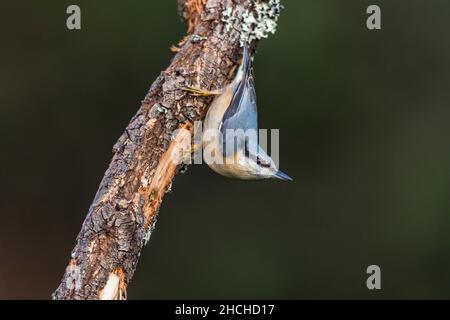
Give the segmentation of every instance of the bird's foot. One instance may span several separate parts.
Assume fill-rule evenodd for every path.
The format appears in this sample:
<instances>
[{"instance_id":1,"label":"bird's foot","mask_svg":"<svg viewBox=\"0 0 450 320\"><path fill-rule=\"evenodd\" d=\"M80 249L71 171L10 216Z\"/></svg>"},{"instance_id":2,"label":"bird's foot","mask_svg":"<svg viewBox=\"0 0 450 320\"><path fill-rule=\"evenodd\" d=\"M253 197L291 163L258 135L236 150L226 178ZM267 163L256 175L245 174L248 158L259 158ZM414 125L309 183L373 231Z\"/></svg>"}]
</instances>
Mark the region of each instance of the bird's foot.
<instances>
[{"instance_id":1,"label":"bird's foot","mask_svg":"<svg viewBox=\"0 0 450 320\"><path fill-rule=\"evenodd\" d=\"M195 96L199 96L204 97L220 95L222 92L219 90L212 90L212 91L200 89L201 88L197 88L186 86L182 86L178 88L185 91L186 91L190 93Z\"/></svg>"},{"instance_id":2,"label":"bird's foot","mask_svg":"<svg viewBox=\"0 0 450 320\"><path fill-rule=\"evenodd\" d=\"M196 152L202 148L202 147L201 143L192 143L190 146L185 149L181 150L181 159L179 158L177 159L181 160L180 163L189 164L191 164L194 160L195 162Z\"/></svg>"}]
</instances>

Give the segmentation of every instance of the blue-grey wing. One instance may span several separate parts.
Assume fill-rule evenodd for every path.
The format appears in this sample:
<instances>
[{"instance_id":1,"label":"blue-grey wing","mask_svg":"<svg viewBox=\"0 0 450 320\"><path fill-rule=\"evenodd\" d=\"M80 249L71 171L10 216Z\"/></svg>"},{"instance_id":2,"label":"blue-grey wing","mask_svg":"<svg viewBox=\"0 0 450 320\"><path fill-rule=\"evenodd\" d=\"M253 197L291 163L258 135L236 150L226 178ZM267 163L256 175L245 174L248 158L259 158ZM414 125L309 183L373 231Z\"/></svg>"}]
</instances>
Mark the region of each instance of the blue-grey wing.
<instances>
[{"instance_id":1,"label":"blue-grey wing","mask_svg":"<svg viewBox=\"0 0 450 320\"><path fill-rule=\"evenodd\" d=\"M226 157L243 148L249 149L248 151L256 151L258 143L257 105L251 62L250 60L244 78L235 91L230 105L224 114L221 127L222 148L222 152Z\"/></svg>"}]
</instances>

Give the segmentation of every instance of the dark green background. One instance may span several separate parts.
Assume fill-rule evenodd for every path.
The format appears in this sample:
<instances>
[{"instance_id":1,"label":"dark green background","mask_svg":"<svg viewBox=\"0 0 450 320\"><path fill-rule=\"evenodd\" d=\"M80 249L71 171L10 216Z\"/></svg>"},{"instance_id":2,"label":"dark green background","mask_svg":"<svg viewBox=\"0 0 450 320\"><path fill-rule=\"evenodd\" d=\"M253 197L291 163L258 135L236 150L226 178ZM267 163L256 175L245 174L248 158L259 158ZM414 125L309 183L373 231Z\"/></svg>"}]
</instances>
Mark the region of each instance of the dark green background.
<instances>
[{"instance_id":1,"label":"dark green background","mask_svg":"<svg viewBox=\"0 0 450 320\"><path fill-rule=\"evenodd\" d=\"M164 202L157 227L141 259L128 294L132 298L450 298L450 4L448 0L417 1L375 1L382 9L382 31L367 31L365 24L368 1L282 0L286 8L280 17L278 32L260 43L255 59L255 72L261 128L280 128L282 169L296 179L292 184L275 181L245 182L220 177L204 166L191 166L186 174L178 176ZM65 26L67 1L12 1L0 4L0 134L1 138L0 177L0 298L48 298L59 283L82 222L111 156L112 146L138 108L151 83L168 64L172 55L168 48L183 36L185 28L177 13L176 1L84 1L73 1L82 8L82 31L68 31ZM382 268L382 291L366 290L366 266L377 263Z\"/></svg>"}]
</instances>

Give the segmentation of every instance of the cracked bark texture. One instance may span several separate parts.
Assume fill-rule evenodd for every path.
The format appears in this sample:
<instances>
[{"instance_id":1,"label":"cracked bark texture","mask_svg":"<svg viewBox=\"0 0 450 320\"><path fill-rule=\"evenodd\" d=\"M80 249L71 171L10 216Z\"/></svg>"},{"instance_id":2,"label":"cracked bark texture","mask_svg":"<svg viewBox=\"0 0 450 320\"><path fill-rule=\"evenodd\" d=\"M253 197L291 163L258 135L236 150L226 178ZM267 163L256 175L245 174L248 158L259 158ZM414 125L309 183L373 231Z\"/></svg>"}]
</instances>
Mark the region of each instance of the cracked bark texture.
<instances>
[{"instance_id":1,"label":"cracked bark texture","mask_svg":"<svg viewBox=\"0 0 450 320\"><path fill-rule=\"evenodd\" d=\"M252 0L179 0L180 12L188 22L188 34L180 43L177 52L170 65L153 83L141 106L113 148L113 158L106 172L80 231L68 265L58 288L53 294L53 299L126 299L126 289L132 278L141 252L147 241L155 224L161 203L180 167L175 165L171 161L170 149L176 149L178 140L172 138L173 131L180 128L191 129L193 122L202 119L212 98L192 96L178 89L180 85L188 85L212 90L223 87L230 79L230 73L239 62L242 50L239 45L239 33L234 27L227 31L220 15L225 9L238 7L249 8L252 4ZM241 14L236 17L238 25L243 19Z\"/></svg>"}]
</instances>

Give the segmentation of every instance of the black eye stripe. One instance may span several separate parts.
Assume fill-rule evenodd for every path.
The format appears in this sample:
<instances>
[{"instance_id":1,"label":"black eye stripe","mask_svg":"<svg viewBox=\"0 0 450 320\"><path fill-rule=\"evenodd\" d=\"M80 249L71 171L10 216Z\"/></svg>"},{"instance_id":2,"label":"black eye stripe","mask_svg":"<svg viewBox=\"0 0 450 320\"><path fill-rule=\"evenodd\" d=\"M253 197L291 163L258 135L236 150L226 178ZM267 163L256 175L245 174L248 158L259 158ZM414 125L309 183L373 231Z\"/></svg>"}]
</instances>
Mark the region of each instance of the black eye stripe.
<instances>
[{"instance_id":1,"label":"black eye stripe","mask_svg":"<svg viewBox=\"0 0 450 320\"><path fill-rule=\"evenodd\" d=\"M262 167L268 168L270 167L270 163L262 163L258 157L257 162L257 164L261 166Z\"/></svg>"}]
</instances>

